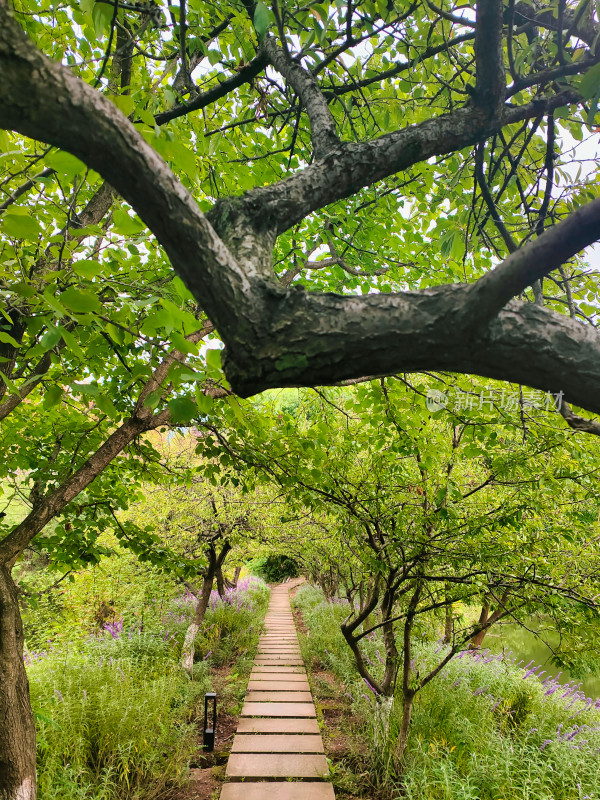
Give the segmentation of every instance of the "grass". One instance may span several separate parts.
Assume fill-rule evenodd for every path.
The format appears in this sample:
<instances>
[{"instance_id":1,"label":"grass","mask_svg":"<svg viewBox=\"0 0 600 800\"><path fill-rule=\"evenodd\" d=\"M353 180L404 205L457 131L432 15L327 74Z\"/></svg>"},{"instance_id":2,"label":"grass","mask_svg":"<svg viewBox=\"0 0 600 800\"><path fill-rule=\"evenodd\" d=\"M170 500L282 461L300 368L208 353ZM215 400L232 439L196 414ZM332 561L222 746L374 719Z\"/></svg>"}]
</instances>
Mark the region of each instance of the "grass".
<instances>
[{"instance_id":1,"label":"grass","mask_svg":"<svg viewBox=\"0 0 600 800\"><path fill-rule=\"evenodd\" d=\"M198 746L196 720L202 716L204 692L211 690L211 668L233 665L232 674L238 675L252 657L270 592L264 583L255 580L230 593L225 602L213 597L196 644L198 657L192 682L179 666L181 643L193 606L186 597L173 601L165 612L163 624L140 630L140 624L125 626L120 619L107 624L103 633L75 639L75 645L63 641L45 653L31 653L28 669L32 699L38 731L38 775L40 800L78 799L93 800L139 800L166 797L171 789L185 781L189 764Z\"/></svg>"},{"instance_id":2,"label":"grass","mask_svg":"<svg viewBox=\"0 0 600 800\"><path fill-rule=\"evenodd\" d=\"M600 795L600 713L597 702L584 698L575 685L563 687L553 681L545 683L523 668L488 652L454 658L445 670L417 696L405 764L401 776L393 754L394 736L398 728L401 705L397 698L391 710L389 734L384 744L374 745L375 698L354 671L351 655L339 631L339 622L348 614L344 604L328 604L319 591L306 586L298 591L295 602L301 610L309 633L302 643L306 662L324 666L338 677L351 701L355 738L362 743L360 755L365 772L361 787L367 797L378 795L396 800L556 800L596 800ZM424 672L426 665L441 657L440 643L427 641L417 647L416 668ZM376 636L367 643L366 653L376 669L383 649ZM365 737L369 737L369 746L364 746Z\"/></svg>"}]
</instances>

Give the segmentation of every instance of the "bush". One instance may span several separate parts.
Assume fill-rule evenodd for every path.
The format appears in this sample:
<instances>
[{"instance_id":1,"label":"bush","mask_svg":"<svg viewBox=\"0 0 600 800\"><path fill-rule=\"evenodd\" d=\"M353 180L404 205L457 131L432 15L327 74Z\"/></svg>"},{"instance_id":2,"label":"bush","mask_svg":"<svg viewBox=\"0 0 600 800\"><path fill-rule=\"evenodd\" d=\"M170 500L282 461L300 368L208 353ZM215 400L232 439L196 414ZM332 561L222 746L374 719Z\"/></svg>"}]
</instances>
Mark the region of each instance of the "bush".
<instances>
[{"instance_id":1,"label":"bush","mask_svg":"<svg viewBox=\"0 0 600 800\"><path fill-rule=\"evenodd\" d=\"M192 684L185 678L173 657L173 643L155 635L141 634L138 629L114 638L108 634L90 639L79 653L58 649L29 668L32 702L38 727L38 771L41 800L51 800L68 797L121 798L125 791L130 798L153 796L184 775L195 744L195 730L190 721L190 709L195 698L210 688L206 672L203 681Z\"/></svg>"}]
</instances>

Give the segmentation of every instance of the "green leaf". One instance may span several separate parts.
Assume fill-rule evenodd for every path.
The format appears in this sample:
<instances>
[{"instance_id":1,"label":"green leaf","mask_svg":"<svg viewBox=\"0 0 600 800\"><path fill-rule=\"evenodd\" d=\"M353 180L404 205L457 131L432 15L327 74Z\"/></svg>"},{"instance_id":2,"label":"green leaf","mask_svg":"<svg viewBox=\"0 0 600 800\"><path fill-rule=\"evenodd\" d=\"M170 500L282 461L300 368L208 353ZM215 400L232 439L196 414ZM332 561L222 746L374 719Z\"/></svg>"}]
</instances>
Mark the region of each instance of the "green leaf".
<instances>
[{"instance_id":1,"label":"green leaf","mask_svg":"<svg viewBox=\"0 0 600 800\"><path fill-rule=\"evenodd\" d=\"M221 351L222 350L218 349L211 348L206 350L206 361L208 369L218 370L220 371L222 369L221 364Z\"/></svg>"},{"instance_id":2,"label":"green leaf","mask_svg":"<svg viewBox=\"0 0 600 800\"><path fill-rule=\"evenodd\" d=\"M104 35L110 28L111 23L114 11L112 5L96 2L92 12L92 16L96 35L100 40Z\"/></svg>"},{"instance_id":3,"label":"green leaf","mask_svg":"<svg viewBox=\"0 0 600 800\"><path fill-rule=\"evenodd\" d=\"M208 50L207 54L210 64L214 66L214 65L220 61L222 56L220 52L216 50Z\"/></svg>"},{"instance_id":4,"label":"green leaf","mask_svg":"<svg viewBox=\"0 0 600 800\"><path fill-rule=\"evenodd\" d=\"M113 419L119 416L119 413L112 400L108 395L104 394L100 394L95 401L96 406L105 414L110 418Z\"/></svg>"},{"instance_id":5,"label":"green leaf","mask_svg":"<svg viewBox=\"0 0 600 800\"><path fill-rule=\"evenodd\" d=\"M146 228L142 221L139 218L130 216L124 208L116 208L113 215L113 230L118 234L129 236L134 236L144 232Z\"/></svg>"},{"instance_id":6,"label":"green leaf","mask_svg":"<svg viewBox=\"0 0 600 800\"><path fill-rule=\"evenodd\" d=\"M84 174L87 168L84 163L70 153L63 151L56 151L47 156L44 160L47 165L55 170L59 174L67 176L72 179L76 174Z\"/></svg>"},{"instance_id":7,"label":"green leaf","mask_svg":"<svg viewBox=\"0 0 600 800\"><path fill-rule=\"evenodd\" d=\"M151 127L155 125L154 115L148 110L140 107L136 109L137 114L142 122Z\"/></svg>"},{"instance_id":8,"label":"green leaf","mask_svg":"<svg viewBox=\"0 0 600 800\"><path fill-rule=\"evenodd\" d=\"M268 8L262 0L260 0L256 5L254 16L254 25L259 41L263 39L268 30L270 23L270 14Z\"/></svg>"},{"instance_id":9,"label":"green leaf","mask_svg":"<svg viewBox=\"0 0 600 800\"><path fill-rule=\"evenodd\" d=\"M98 262L91 259L81 259L73 263L73 271L80 276L89 279L96 277L101 270L101 266Z\"/></svg>"},{"instance_id":10,"label":"green leaf","mask_svg":"<svg viewBox=\"0 0 600 800\"><path fill-rule=\"evenodd\" d=\"M0 342L10 344L18 349L20 346L19 342L13 337L9 334L5 332L0 330Z\"/></svg>"},{"instance_id":11,"label":"green leaf","mask_svg":"<svg viewBox=\"0 0 600 800\"><path fill-rule=\"evenodd\" d=\"M11 212L6 212L1 219L2 230L7 236L22 240L36 241L41 232L41 228L38 222L34 218Z\"/></svg>"},{"instance_id":12,"label":"green leaf","mask_svg":"<svg viewBox=\"0 0 600 800\"><path fill-rule=\"evenodd\" d=\"M204 415L208 414L212 409L214 400L211 396L204 393L200 387L196 393L196 402L198 410L200 414Z\"/></svg>"},{"instance_id":13,"label":"green leaf","mask_svg":"<svg viewBox=\"0 0 600 800\"><path fill-rule=\"evenodd\" d=\"M158 389L149 393L144 402L144 406L150 409L153 409L157 407L160 401L163 394L163 389Z\"/></svg>"},{"instance_id":14,"label":"green leaf","mask_svg":"<svg viewBox=\"0 0 600 800\"><path fill-rule=\"evenodd\" d=\"M579 91L585 99L589 99L595 96L600 89L600 62L589 69L582 78L579 83Z\"/></svg>"},{"instance_id":15,"label":"green leaf","mask_svg":"<svg viewBox=\"0 0 600 800\"><path fill-rule=\"evenodd\" d=\"M178 423L188 423L197 415L198 411L197 404L190 398L186 396L172 399L168 404L168 406L173 422Z\"/></svg>"},{"instance_id":16,"label":"green leaf","mask_svg":"<svg viewBox=\"0 0 600 800\"><path fill-rule=\"evenodd\" d=\"M73 287L69 287L60 296L61 302L69 309L74 312L83 313L95 312L100 310L101 305L96 295L86 291Z\"/></svg>"},{"instance_id":17,"label":"green leaf","mask_svg":"<svg viewBox=\"0 0 600 800\"><path fill-rule=\"evenodd\" d=\"M135 106L135 102L133 98L129 95L109 95L109 99L114 103L125 116L129 117L134 110Z\"/></svg>"},{"instance_id":18,"label":"green leaf","mask_svg":"<svg viewBox=\"0 0 600 800\"><path fill-rule=\"evenodd\" d=\"M167 334L170 334L174 326L174 322L171 313L165 309L159 309L148 315L148 316L141 325L140 331L147 335L152 335L160 330L164 330Z\"/></svg>"},{"instance_id":19,"label":"green leaf","mask_svg":"<svg viewBox=\"0 0 600 800\"><path fill-rule=\"evenodd\" d=\"M61 332L59 328L54 326L49 326L47 331L45 332L40 341L41 347L46 351L51 349L57 345L61 338Z\"/></svg>"},{"instance_id":20,"label":"green leaf","mask_svg":"<svg viewBox=\"0 0 600 800\"><path fill-rule=\"evenodd\" d=\"M48 408L52 407L58 404L62 397L64 392L63 388L57 385L52 385L45 391L43 401L45 407Z\"/></svg>"},{"instance_id":21,"label":"green leaf","mask_svg":"<svg viewBox=\"0 0 600 800\"><path fill-rule=\"evenodd\" d=\"M170 340L175 348L182 353L198 355L198 346L196 343L190 342L181 334L174 330L170 335Z\"/></svg>"},{"instance_id":22,"label":"green leaf","mask_svg":"<svg viewBox=\"0 0 600 800\"><path fill-rule=\"evenodd\" d=\"M71 352L83 361L85 361L86 357L84 352L76 338L72 333L62 326L59 329L66 345Z\"/></svg>"},{"instance_id":23,"label":"green leaf","mask_svg":"<svg viewBox=\"0 0 600 800\"><path fill-rule=\"evenodd\" d=\"M97 397L100 391L100 387L95 383L82 383L74 382L72 385L75 392L80 393L88 396Z\"/></svg>"}]
</instances>

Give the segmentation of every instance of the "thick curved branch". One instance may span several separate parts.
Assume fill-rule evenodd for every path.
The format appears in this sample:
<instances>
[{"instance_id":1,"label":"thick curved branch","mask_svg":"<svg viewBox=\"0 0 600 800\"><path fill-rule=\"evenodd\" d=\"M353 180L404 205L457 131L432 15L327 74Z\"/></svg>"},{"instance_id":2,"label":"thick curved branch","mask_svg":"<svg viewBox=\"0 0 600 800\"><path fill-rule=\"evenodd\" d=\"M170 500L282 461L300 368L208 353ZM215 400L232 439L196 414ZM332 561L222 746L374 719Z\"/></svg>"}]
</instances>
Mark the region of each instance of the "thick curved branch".
<instances>
[{"instance_id":1,"label":"thick curved branch","mask_svg":"<svg viewBox=\"0 0 600 800\"><path fill-rule=\"evenodd\" d=\"M359 297L309 294L301 290L281 291L281 295L273 299L268 330L254 331L254 341L225 352L225 369L233 389L244 397L270 387L330 384L360 375L384 375L423 370L459 372L519 383L545 391L563 392L570 402L600 414L600 336L597 331L574 320L530 303L511 301L483 332L473 332L470 322L471 306L470 287L451 285L420 292Z\"/></svg>"},{"instance_id":2,"label":"thick curved branch","mask_svg":"<svg viewBox=\"0 0 600 800\"><path fill-rule=\"evenodd\" d=\"M269 186L252 189L235 202L237 207L233 210L231 198L220 201L217 206L229 207L231 213L243 213L250 224L262 225L268 218L276 236L291 228L309 214L329 204L352 195L363 188L432 157L458 151L494 134L505 126L548 113L575 100L577 96L569 92L546 99L537 100L520 107L507 109L500 120L491 120L486 113L476 108L462 108L366 142L343 142L318 163L313 164L289 178Z\"/></svg>"},{"instance_id":3,"label":"thick curved branch","mask_svg":"<svg viewBox=\"0 0 600 800\"><path fill-rule=\"evenodd\" d=\"M296 61L292 60L276 43L272 37L267 36L264 43L264 47L271 63L290 85L300 98L309 117L311 129L311 138L316 159L320 159L339 144L339 138L337 134L335 122L325 98L320 89L317 81L313 75Z\"/></svg>"},{"instance_id":4,"label":"thick curved branch","mask_svg":"<svg viewBox=\"0 0 600 800\"><path fill-rule=\"evenodd\" d=\"M575 430L598 436L600 436L600 422L596 420L590 420L574 413L567 402L563 401L560 405L558 409L562 416L570 427Z\"/></svg>"}]
</instances>

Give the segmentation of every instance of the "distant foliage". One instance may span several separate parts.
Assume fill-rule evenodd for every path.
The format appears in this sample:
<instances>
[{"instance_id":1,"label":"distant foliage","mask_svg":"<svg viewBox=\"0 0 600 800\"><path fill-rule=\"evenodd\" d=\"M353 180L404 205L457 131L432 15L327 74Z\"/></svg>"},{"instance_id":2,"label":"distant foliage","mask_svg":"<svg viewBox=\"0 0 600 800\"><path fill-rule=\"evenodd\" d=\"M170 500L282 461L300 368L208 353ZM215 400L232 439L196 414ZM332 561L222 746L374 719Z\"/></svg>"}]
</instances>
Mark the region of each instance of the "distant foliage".
<instances>
[{"instance_id":1,"label":"distant foliage","mask_svg":"<svg viewBox=\"0 0 600 800\"><path fill-rule=\"evenodd\" d=\"M248 564L248 569L255 575L262 578L269 583L279 583L288 578L297 577L299 573L298 564L294 559L282 554L272 554L268 556L256 558Z\"/></svg>"}]
</instances>

